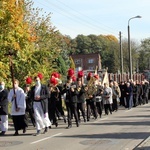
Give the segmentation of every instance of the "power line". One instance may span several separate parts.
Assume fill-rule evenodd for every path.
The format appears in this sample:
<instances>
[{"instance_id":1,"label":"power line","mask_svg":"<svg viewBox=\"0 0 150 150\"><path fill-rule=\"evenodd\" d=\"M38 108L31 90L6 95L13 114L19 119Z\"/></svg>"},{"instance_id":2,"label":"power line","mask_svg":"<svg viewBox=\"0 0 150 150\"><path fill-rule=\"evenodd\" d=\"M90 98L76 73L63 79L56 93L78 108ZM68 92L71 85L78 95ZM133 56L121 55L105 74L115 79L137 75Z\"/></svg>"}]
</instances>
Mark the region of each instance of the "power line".
<instances>
[{"instance_id":1,"label":"power line","mask_svg":"<svg viewBox=\"0 0 150 150\"><path fill-rule=\"evenodd\" d=\"M105 25L97 20L94 19L82 13L77 11L73 8L69 6L64 3L59 1L60 0L55 0L58 2L62 4L66 7L81 15L86 17L87 18L91 19L89 20L94 20L92 21L98 22L107 28L112 29L110 30L115 30L110 27ZM104 30L109 31L109 30L104 29ZM115 33L113 32L111 31L111 33ZM118 31L117 30L117 32L118 32Z\"/></svg>"},{"instance_id":2,"label":"power line","mask_svg":"<svg viewBox=\"0 0 150 150\"><path fill-rule=\"evenodd\" d=\"M35 2L39 3L39 4L44 6L45 7L50 8L48 6L43 4L44 3L38 2L38 0ZM71 31L76 30L77 31L79 31L74 28L68 27L70 28L66 28ZM67 17L65 14L63 14L56 10L52 8L52 10L53 10L58 13L62 15L65 15ZM65 26L59 23L56 23L62 26L62 28L66 29L65 28L67 27L63 27ZM55 26L53 23L52 24ZM58 30L59 30L59 29L58 28Z\"/></svg>"},{"instance_id":3,"label":"power line","mask_svg":"<svg viewBox=\"0 0 150 150\"><path fill-rule=\"evenodd\" d=\"M91 24L91 21L90 23L88 19L88 21L83 18L81 19L82 18L78 18L80 17L74 14L69 12L69 14L75 17L75 19L79 19L77 20L82 22L83 23L87 23L85 24L91 27L89 28L97 29L96 30L96 31L100 29L100 27L94 24ZM68 15L68 12L66 11L67 10L60 7L59 6L54 4L51 2L49 2L57 8L63 11L64 13L65 11ZM80 14L78 11L74 10L74 12ZM107 30L103 28L103 30L104 30L108 32L108 30ZM71 10L73 10L72 7ZM95 21L95 20L94 19L94 21ZM93 27L94 27L95 28L93 28ZM111 31L109 31L109 32L110 32ZM112 31L111 32L112 34ZM113 31L113 33L114 33L114 32Z\"/></svg>"},{"instance_id":4,"label":"power line","mask_svg":"<svg viewBox=\"0 0 150 150\"><path fill-rule=\"evenodd\" d=\"M64 9L55 4L51 2L50 2L52 6L53 6L57 9L52 8L52 11L53 9L55 13L56 12L72 20L76 22L80 22L81 25L81 23L85 25L87 25L85 26L93 30L94 31L100 31L101 33L99 26L94 26L96 25L90 24L92 23L84 19L80 19L79 16L76 15L69 12L69 13ZM43 5L45 7L50 8L49 2L46 3L46 5L38 1L35 2L37 2L41 5ZM64 25L60 25L63 27L64 29ZM73 15L74 17L75 18L72 17ZM72 29L75 30L75 28ZM71 27L67 28L68 29ZM106 31L108 31L107 29Z\"/></svg>"},{"instance_id":5,"label":"power line","mask_svg":"<svg viewBox=\"0 0 150 150\"><path fill-rule=\"evenodd\" d=\"M73 21L80 22L80 25L81 23L87 26L86 27L89 27L91 29L95 31L99 30L98 28L95 28L93 25L90 24L85 22L86 22L78 18L76 15L72 14L72 16L70 16L70 13L68 14L68 12L66 12L67 11L55 5L55 4L51 3L51 5L53 5L54 7L58 8L62 13L59 12L59 14L63 15L63 16L65 16ZM53 10L55 10L57 13L58 11L55 10L54 8ZM44 6L49 7L47 5ZM74 16L75 18L71 17ZM63 14L62 14L63 13Z\"/></svg>"}]
</instances>

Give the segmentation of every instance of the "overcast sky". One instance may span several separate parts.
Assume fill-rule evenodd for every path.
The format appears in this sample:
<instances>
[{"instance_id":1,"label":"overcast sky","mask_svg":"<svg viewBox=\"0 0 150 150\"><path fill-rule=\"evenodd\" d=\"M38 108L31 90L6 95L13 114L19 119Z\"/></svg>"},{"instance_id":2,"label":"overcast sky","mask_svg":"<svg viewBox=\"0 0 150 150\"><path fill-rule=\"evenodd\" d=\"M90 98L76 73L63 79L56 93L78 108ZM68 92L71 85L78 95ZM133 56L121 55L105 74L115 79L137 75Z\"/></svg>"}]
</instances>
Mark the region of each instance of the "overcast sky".
<instances>
[{"instance_id":1,"label":"overcast sky","mask_svg":"<svg viewBox=\"0 0 150 150\"><path fill-rule=\"evenodd\" d=\"M70 37L75 38L79 34L87 35L92 34L100 35L101 34L106 35L111 34L119 38L119 31L123 32L122 33L122 38L127 38L128 36L127 28L129 19L138 15L143 16L140 18L132 19L129 24L130 26L130 33L131 39L135 39L139 41L146 38L150 38L150 0L33 0L35 7L43 8L43 12L50 13L51 11L52 15L51 22L62 34L72 36Z\"/></svg>"}]
</instances>

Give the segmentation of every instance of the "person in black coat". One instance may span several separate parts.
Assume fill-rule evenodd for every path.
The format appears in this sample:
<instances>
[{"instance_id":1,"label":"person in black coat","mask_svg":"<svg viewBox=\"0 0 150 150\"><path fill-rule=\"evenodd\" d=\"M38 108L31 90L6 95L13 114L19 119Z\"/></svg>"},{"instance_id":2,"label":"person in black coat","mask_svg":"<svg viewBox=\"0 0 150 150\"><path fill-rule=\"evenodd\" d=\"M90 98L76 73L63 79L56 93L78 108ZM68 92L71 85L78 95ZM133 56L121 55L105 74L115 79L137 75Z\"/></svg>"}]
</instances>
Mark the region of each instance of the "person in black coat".
<instances>
[{"instance_id":1,"label":"person in black coat","mask_svg":"<svg viewBox=\"0 0 150 150\"><path fill-rule=\"evenodd\" d=\"M81 111L84 121L85 122L86 122L85 113L85 88L83 84L82 83L82 78L78 78L77 81L77 89L78 93L77 98L78 98L77 103L77 110L78 114L79 122L81 121L80 116L80 111Z\"/></svg>"},{"instance_id":2,"label":"person in black coat","mask_svg":"<svg viewBox=\"0 0 150 150\"><path fill-rule=\"evenodd\" d=\"M143 89L141 83L138 81L136 81L136 82L138 89L138 105L141 105L143 102L142 96L143 94Z\"/></svg>"},{"instance_id":3,"label":"person in black coat","mask_svg":"<svg viewBox=\"0 0 150 150\"><path fill-rule=\"evenodd\" d=\"M119 86L120 88L121 93L120 102L120 106L124 106L125 108L126 104L126 95L125 91L126 87L125 82L122 81Z\"/></svg>"},{"instance_id":4,"label":"person in black coat","mask_svg":"<svg viewBox=\"0 0 150 150\"><path fill-rule=\"evenodd\" d=\"M62 88L63 88L61 84L59 83L57 86L60 92L59 93L58 97L58 101L56 101L56 113L58 118L60 119L60 117L62 117L64 121L65 124L66 122L66 117L63 109L62 102L62 94L61 96L62 92Z\"/></svg>"},{"instance_id":5,"label":"person in black coat","mask_svg":"<svg viewBox=\"0 0 150 150\"><path fill-rule=\"evenodd\" d=\"M35 121L33 107L33 102L31 98L30 100L31 89L30 91L30 86L28 85L26 85L24 92L25 92L26 104L26 116L27 118L27 113L29 113L29 117L31 118L31 121L34 127L35 127ZM27 119L28 121L28 118Z\"/></svg>"},{"instance_id":6,"label":"person in black coat","mask_svg":"<svg viewBox=\"0 0 150 150\"><path fill-rule=\"evenodd\" d=\"M63 94L65 93L66 95L65 102L67 110L68 116L68 125L67 129L71 128L72 126L72 114L73 114L75 118L76 126L79 127L79 121L77 111L77 95L78 93L76 85L72 82L72 79L69 75L67 78L67 82L64 86L64 90L63 88L62 93Z\"/></svg>"},{"instance_id":7,"label":"person in black coat","mask_svg":"<svg viewBox=\"0 0 150 150\"><path fill-rule=\"evenodd\" d=\"M2 81L0 81L0 114L1 124L0 129L1 127L1 131L0 135L5 135L5 134L8 129L8 101L7 96L8 98L8 92L5 88L5 83Z\"/></svg>"},{"instance_id":8,"label":"person in black coat","mask_svg":"<svg viewBox=\"0 0 150 150\"><path fill-rule=\"evenodd\" d=\"M60 92L58 86L57 88L57 84L51 84L50 89L50 95L48 107L49 116L50 120L54 126L55 125L57 128L58 124L58 123L56 115L57 111L56 113L57 109L57 104L59 100L59 94Z\"/></svg>"},{"instance_id":9,"label":"person in black coat","mask_svg":"<svg viewBox=\"0 0 150 150\"><path fill-rule=\"evenodd\" d=\"M131 97L132 97L133 92L132 91L132 87L128 81L126 84L126 91L125 89L126 94L126 98L127 106L125 106L129 109L131 109L132 105Z\"/></svg>"},{"instance_id":10,"label":"person in black coat","mask_svg":"<svg viewBox=\"0 0 150 150\"><path fill-rule=\"evenodd\" d=\"M101 82L98 82L97 88L96 99L96 103L97 111L101 119L102 113L102 108L103 110L102 104L102 100L103 88L101 84Z\"/></svg>"},{"instance_id":11,"label":"person in black coat","mask_svg":"<svg viewBox=\"0 0 150 150\"><path fill-rule=\"evenodd\" d=\"M147 103L148 105L148 92L149 88L148 85L149 87L148 81L144 80L143 82L142 80L143 93L142 97L143 101L143 104Z\"/></svg>"},{"instance_id":12,"label":"person in black coat","mask_svg":"<svg viewBox=\"0 0 150 150\"><path fill-rule=\"evenodd\" d=\"M138 86L134 80L133 85L133 107L136 107L138 104Z\"/></svg>"}]
</instances>

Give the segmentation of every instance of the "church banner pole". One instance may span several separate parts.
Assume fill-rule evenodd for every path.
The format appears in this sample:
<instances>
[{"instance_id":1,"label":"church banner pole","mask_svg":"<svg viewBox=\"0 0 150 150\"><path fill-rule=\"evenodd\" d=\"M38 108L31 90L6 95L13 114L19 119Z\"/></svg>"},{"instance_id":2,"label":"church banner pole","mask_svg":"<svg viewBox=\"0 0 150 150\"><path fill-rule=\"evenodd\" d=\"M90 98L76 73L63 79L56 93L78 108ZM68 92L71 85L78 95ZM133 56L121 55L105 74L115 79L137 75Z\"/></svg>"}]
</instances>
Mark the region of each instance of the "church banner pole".
<instances>
[{"instance_id":1,"label":"church banner pole","mask_svg":"<svg viewBox=\"0 0 150 150\"><path fill-rule=\"evenodd\" d=\"M13 53L12 53L9 51L8 57L9 55L9 59L10 65L9 63L10 67L10 70L12 83L13 89L14 97L13 101L14 100L16 111L18 107L17 104L16 95L14 83L14 75L13 66L12 57Z\"/></svg>"}]
</instances>

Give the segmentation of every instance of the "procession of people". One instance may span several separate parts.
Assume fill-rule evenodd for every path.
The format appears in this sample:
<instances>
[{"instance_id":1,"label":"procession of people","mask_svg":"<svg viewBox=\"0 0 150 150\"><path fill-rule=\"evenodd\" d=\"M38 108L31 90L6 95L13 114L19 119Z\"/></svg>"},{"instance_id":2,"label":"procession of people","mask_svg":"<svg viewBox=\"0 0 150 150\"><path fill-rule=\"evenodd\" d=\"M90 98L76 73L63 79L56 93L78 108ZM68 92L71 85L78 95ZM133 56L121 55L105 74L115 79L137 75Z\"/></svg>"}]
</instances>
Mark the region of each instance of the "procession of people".
<instances>
[{"instance_id":1,"label":"procession of people","mask_svg":"<svg viewBox=\"0 0 150 150\"><path fill-rule=\"evenodd\" d=\"M83 71L79 71L76 76L74 70L70 68L67 75L65 83L62 83L61 78L59 73L55 72L52 73L49 80L47 84L43 84L42 81L43 75L39 72L32 80L30 77L26 78L26 83L25 88L21 88L17 79L14 80L14 87L8 91L5 87L4 81L0 81L0 127L1 131L0 135L3 136L9 131L8 126L8 103L11 102L11 117L13 122L14 128L14 136L18 136L21 129L24 135L28 129L29 120L36 129L34 136L38 136L41 134L46 134L53 126L53 125L57 128L59 125L59 120L61 117L66 125L66 129L72 128L74 121L77 128L84 122L85 123L92 120L96 120L104 115L112 114L119 111L119 107L123 107L126 109L131 109L138 106L147 104L150 97L149 98L150 92L149 83L146 79L140 83L137 81L130 80L125 82L117 83L116 81L110 80L109 83L101 80L98 74L89 73L85 82ZM31 83L33 79L34 83ZM65 110L63 105L65 105Z\"/></svg>"}]
</instances>

